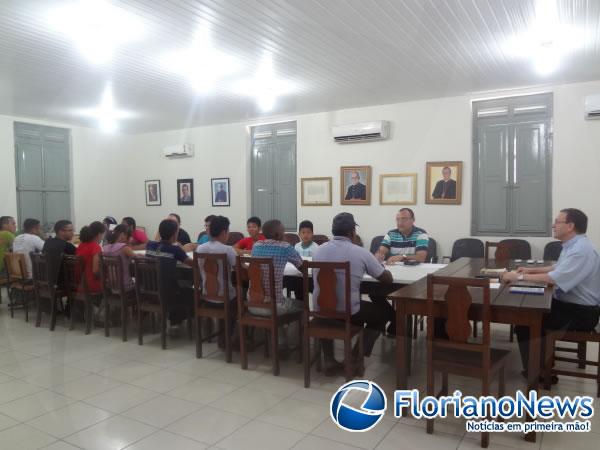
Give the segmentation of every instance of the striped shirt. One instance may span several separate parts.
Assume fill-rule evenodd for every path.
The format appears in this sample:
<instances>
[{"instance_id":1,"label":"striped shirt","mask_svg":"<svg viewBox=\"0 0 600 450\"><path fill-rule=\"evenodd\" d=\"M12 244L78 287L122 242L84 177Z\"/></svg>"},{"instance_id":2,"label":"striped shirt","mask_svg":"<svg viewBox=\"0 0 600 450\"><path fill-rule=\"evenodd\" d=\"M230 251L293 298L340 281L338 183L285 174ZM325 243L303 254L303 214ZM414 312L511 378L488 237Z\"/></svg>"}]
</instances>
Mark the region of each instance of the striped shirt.
<instances>
[{"instance_id":1,"label":"striped shirt","mask_svg":"<svg viewBox=\"0 0 600 450\"><path fill-rule=\"evenodd\" d=\"M302 264L303 260L294 248L288 243L284 241L278 241L270 239L254 242L252 250L251 256L256 257L269 258L273 258L275 288L276 294L276 303L284 303L283 290L283 280L284 272L287 262L294 264L298 269ZM268 277L268 271L265 266L263 269L263 277L266 297L271 297L267 283Z\"/></svg>"},{"instance_id":2,"label":"striped shirt","mask_svg":"<svg viewBox=\"0 0 600 450\"><path fill-rule=\"evenodd\" d=\"M429 239L425 230L417 227L413 227L411 232L408 236L404 236L397 228L389 231L382 240L381 245L389 249L390 251L390 256L403 255L415 255L417 251L428 250Z\"/></svg>"}]
</instances>

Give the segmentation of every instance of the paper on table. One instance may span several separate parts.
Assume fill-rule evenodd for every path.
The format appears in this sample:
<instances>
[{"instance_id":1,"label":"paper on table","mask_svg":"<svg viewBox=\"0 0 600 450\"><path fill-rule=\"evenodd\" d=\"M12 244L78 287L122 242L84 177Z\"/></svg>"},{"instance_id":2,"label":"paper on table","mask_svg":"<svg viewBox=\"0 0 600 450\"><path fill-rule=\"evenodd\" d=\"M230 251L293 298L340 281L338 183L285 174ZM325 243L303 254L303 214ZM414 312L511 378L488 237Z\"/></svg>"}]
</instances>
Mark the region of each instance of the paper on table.
<instances>
[{"instance_id":1,"label":"paper on table","mask_svg":"<svg viewBox=\"0 0 600 450\"><path fill-rule=\"evenodd\" d=\"M494 283L490 282L490 289L499 289L501 285L501 283Z\"/></svg>"}]
</instances>

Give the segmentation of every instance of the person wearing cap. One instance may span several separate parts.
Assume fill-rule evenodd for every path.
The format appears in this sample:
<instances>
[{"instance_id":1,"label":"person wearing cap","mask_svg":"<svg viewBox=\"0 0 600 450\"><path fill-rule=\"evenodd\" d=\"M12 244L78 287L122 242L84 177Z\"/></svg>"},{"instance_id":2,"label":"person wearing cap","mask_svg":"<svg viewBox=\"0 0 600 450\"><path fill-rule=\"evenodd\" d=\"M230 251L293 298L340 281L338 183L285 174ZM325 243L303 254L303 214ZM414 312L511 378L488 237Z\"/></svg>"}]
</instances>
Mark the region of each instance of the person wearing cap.
<instances>
[{"instance_id":1,"label":"person wearing cap","mask_svg":"<svg viewBox=\"0 0 600 450\"><path fill-rule=\"evenodd\" d=\"M366 327L364 334L364 352L366 356L370 355L375 342L388 319L385 310L380 305L360 300L360 284L365 273L385 284L391 284L393 280L392 274L366 249L354 244L357 225L352 214L348 213L340 213L334 217L332 225L333 239L317 248L313 255L313 261L322 262L350 262L351 302L351 319L353 324ZM332 340L323 340L322 345L325 358L325 374L329 376L334 375L343 365L335 360ZM337 296L337 311L345 311L345 295L344 276L340 272L337 276L336 292ZM314 270L313 274L314 286L314 298L318 298L319 290L317 278L318 270ZM353 355L357 356L357 346L353 351Z\"/></svg>"}]
</instances>

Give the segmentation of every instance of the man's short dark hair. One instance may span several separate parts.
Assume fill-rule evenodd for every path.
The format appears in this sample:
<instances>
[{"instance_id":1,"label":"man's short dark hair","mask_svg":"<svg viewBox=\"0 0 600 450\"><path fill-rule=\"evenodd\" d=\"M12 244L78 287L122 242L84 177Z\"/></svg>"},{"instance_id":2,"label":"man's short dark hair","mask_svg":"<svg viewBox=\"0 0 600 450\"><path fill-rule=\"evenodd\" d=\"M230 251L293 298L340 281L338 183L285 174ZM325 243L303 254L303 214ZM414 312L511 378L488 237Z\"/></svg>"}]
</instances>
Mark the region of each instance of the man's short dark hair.
<instances>
[{"instance_id":1,"label":"man's short dark hair","mask_svg":"<svg viewBox=\"0 0 600 450\"><path fill-rule=\"evenodd\" d=\"M355 229L357 225L352 214L350 213L344 212L336 215L333 220L332 227L332 234L335 236L349 237Z\"/></svg>"},{"instance_id":2,"label":"man's short dark hair","mask_svg":"<svg viewBox=\"0 0 600 450\"><path fill-rule=\"evenodd\" d=\"M161 221L159 225L159 234L162 240L168 241L178 232L179 226L175 221L168 219L164 219L166 220Z\"/></svg>"},{"instance_id":3,"label":"man's short dark hair","mask_svg":"<svg viewBox=\"0 0 600 450\"><path fill-rule=\"evenodd\" d=\"M566 214L565 222L569 223L573 223L575 230L578 234L583 234L587 232L588 219L587 215L578 209L572 208L561 209L561 212Z\"/></svg>"},{"instance_id":4,"label":"man's short dark hair","mask_svg":"<svg viewBox=\"0 0 600 450\"><path fill-rule=\"evenodd\" d=\"M311 221L307 220L304 220L300 222L298 229L299 233L303 228L307 228L311 230L311 232L314 231L313 224Z\"/></svg>"},{"instance_id":5,"label":"man's short dark hair","mask_svg":"<svg viewBox=\"0 0 600 450\"><path fill-rule=\"evenodd\" d=\"M24 231L28 233L32 231L34 228L40 224L40 220L32 218L29 218L24 221L23 227Z\"/></svg>"},{"instance_id":6,"label":"man's short dark hair","mask_svg":"<svg viewBox=\"0 0 600 450\"><path fill-rule=\"evenodd\" d=\"M262 224L261 219L255 216L251 216L247 221L247 225L251 224L249 223L253 223L256 224L260 229Z\"/></svg>"},{"instance_id":7,"label":"man's short dark hair","mask_svg":"<svg viewBox=\"0 0 600 450\"><path fill-rule=\"evenodd\" d=\"M173 216L177 219L178 224L181 224L181 219L179 215L175 213L171 213L168 215Z\"/></svg>"},{"instance_id":8,"label":"man's short dark hair","mask_svg":"<svg viewBox=\"0 0 600 450\"><path fill-rule=\"evenodd\" d=\"M130 217L124 217L121 221L127 223L134 231L136 228L136 222L134 218Z\"/></svg>"},{"instance_id":9,"label":"man's short dark hair","mask_svg":"<svg viewBox=\"0 0 600 450\"><path fill-rule=\"evenodd\" d=\"M266 239L276 239L279 229L283 226L281 221L276 219L272 219L267 221L262 228L262 231ZM212 229L212 223L211 225L211 231Z\"/></svg>"},{"instance_id":10,"label":"man's short dark hair","mask_svg":"<svg viewBox=\"0 0 600 450\"><path fill-rule=\"evenodd\" d=\"M211 237L217 237L224 231L229 230L230 222L228 218L224 216L215 216L213 215L211 221L210 219L210 224L209 233Z\"/></svg>"},{"instance_id":11,"label":"man's short dark hair","mask_svg":"<svg viewBox=\"0 0 600 450\"><path fill-rule=\"evenodd\" d=\"M4 226L9 224L11 218L12 219L14 218L11 216L1 216L0 219L0 228Z\"/></svg>"},{"instance_id":12,"label":"man's short dark hair","mask_svg":"<svg viewBox=\"0 0 600 450\"><path fill-rule=\"evenodd\" d=\"M211 214L211 215L206 216L204 220L205 223L211 223L214 218L218 216L216 216Z\"/></svg>"},{"instance_id":13,"label":"man's short dark hair","mask_svg":"<svg viewBox=\"0 0 600 450\"><path fill-rule=\"evenodd\" d=\"M409 213L411 218L413 219L415 218L414 211L410 208L402 208L398 211L400 212L405 211Z\"/></svg>"},{"instance_id":14,"label":"man's short dark hair","mask_svg":"<svg viewBox=\"0 0 600 450\"><path fill-rule=\"evenodd\" d=\"M54 226L54 232L57 234L65 229L67 226L72 225L72 222L68 220L60 220L56 222Z\"/></svg>"}]
</instances>

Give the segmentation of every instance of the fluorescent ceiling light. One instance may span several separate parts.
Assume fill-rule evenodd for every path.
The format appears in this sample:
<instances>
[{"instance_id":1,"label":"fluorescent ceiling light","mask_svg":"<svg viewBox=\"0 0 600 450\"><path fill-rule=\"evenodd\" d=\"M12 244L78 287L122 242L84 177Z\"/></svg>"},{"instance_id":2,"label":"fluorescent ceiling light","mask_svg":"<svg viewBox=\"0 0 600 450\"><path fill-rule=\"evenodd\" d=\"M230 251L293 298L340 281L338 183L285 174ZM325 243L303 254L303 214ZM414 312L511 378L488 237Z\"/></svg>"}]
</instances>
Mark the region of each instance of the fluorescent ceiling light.
<instances>
[{"instance_id":1,"label":"fluorescent ceiling light","mask_svg":"<svg viewBox=\"0 0 600 450\"><path fill-rule=\"evenodd\" d=\"M190 48L173 52L167 55L163 59L163 66L168 70L174 73L187 77L196 91L203 93L209 92L220 79L236 72L239 68L239 63L231 56L214 48L211 41L210 30L208 27L202 27L197 33L193 44Z\"/></svg>"},{"instance_id":2,"label":"fluorescent ceiling light","mask_svg":"<svg viewBox=\"0 0 600 450\"><path fill-rule=\"evenodd\" d=\"M139 20L133 15L103 0L82 0L75 2L70 2L52 10L48 16L48 21L51 27L57 32L65 35L71 39L79 49L86 59L95 64L102 64L110 61L116 49L122 45L139 39L143 34L143 28Z\"/></svg>"},{"instance_id":3,"label":"fluorescent ceiling light","mask_svg":"<svg viewBox=\"0 0 600 450\"><path fill-rule=\"evenodd\" d=\"M255 98L260 109L264 112L270 111L274 108L277 98L291 93L298 89L296 84L289 80L280 79L275 76L273 69L273 62L271 54L266 54L253 78L238 81L233 86L233 90L239 95L249 96Z\"/></svg>"},{"instance_id":4,"label":"fluorescent ceiling light","mask_svg":"<svg viewBox=\"0 0 600 450\"><path fill-rule=\"evenodd\" d=\"M127 119L133 117L134 115L128 111L122 110L116 108L111 86L110 85L105 88L100 105L95 108L83 109L76 112L76 114L87 117L97 118L99 127L103 131L109 133L115 132L118 128L118 120Z\"/></svg>"}]
</instances>

